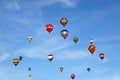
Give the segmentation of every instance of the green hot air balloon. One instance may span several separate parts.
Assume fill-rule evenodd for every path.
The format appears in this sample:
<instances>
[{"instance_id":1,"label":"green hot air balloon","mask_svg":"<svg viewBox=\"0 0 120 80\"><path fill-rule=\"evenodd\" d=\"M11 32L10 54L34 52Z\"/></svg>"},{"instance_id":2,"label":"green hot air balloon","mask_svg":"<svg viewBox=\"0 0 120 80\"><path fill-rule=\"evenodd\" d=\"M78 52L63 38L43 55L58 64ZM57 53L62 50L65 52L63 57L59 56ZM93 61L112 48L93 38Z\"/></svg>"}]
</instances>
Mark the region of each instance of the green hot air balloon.
<instances>
[{"instance_id":1,"label":"green hot air balloon","mask_svg":"<svg viewBox=\"0 0 120 80\"><path fill-rule=\"evenodd\" d=\"M74 37L73 40L76 44L77 43L79 39L77 38L79 37Z\"/></svg>"}]
</instances>

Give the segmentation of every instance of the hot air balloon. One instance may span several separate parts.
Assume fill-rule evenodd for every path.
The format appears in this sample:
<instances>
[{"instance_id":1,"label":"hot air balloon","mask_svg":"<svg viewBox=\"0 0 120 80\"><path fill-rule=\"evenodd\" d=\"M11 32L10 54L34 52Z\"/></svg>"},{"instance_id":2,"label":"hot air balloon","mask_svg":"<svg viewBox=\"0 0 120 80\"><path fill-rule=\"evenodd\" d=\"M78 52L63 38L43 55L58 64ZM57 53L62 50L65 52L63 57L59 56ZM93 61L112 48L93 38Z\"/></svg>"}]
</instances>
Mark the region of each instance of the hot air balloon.
<instances>
[{"instance_id":1,"label":"hot air balloon","mask_svg":"<svg viewBox=\"0 0 120 80\"><path fill-rule=\"evenodd\" d=\"M29 43L32 41L32 37L30 36L28 36L27 39Z\"/></svg>"},{"instance_id":2,"label":"hot air balloon","mask_svg":"<svg viewBox=\"0 0 120 80\"><path fill-rule=\"evenodd\" d=\"M100 59L102 59L103 61L104 57L104 53L100 53L99 55Z\"/></svg>"},{"instance_id":3,"label":"hot air balloon","mask_svg":"<svg viewBox=\"0 0 120 80\"><path fill-rule=\"evenodd\" d=\"M74 37L73 40L76 44L78 41L78 37Z\"/></svg>"},{"instance_id":4,"label":"hot air balloon","mask_svg":"<svg viewBox=\"0 0 120 80\"><path fill-rule=\"evenodd\" d=\"M16 67L19 63L19 59L16 58L12 60L12 62Z\"/></svg>"},{"instance_id":5,"label":"hot air balloon","mask_svg":"<svg viewBox=\"0 0 120 80\"><path fill-rule=\"evenodd\" d=\"M48 60L51 62L53 59L54 58L52 54L49 54L48 56Z\"/></svg>"},{"instance_id":6,"label":"hot air balloon","mask_svg":"<svg viewBox=\"0 0 120 80\"><path fill-rule=\"evenodd\" d=\"M47 24L45 27L46 29L49 33L53 30L54 26L51 24Z\"/></svg>"},{"instance_id":7,"label":"hot air balloon","mask_svg":"<svg viewBox=\"0 0 120 80\"><path fill-rule=\"evenodd\" d=\"M69 34L68 30L63 30L61 31L61 35L65 40Z\"/></svg>"},{"instance_id":8,"label":"hot air balloon","mask_svg":"<svg viewBox=\"0 0 120 80\"><path fill-rule=\"evenodd\" d=\"M61 67L58 69L62 72L64 68L62 67Z\"/></svg>"},{"instance_id":9,"label":"hot air balloon","mask_svg":"<svg viewBox=\"0 0 120 80\"><path fill-rule=\"evenodd\" d=\"M21 61L22 60L22 56L19 56L19 60Z\"/></svg>"},{"instance_id":10,"label":"hot air balloon","mask_svg":"<svg viewBox=\"0 0 120 80\"><path fill-rule=\"evenodd\" d=\"M29 66L28 70L31 71L31 68Z\"/></svg>"},{"instance_id":11,"label":"hot air balloon","mask_svg":"<svg viewBox=\"0 0 120 80\"><path fill-rule=\"evenodd\" d=\"M29 75L28 73L28 77L32 77L32 76L31 72Z\"/></svg>"},{"instance_id":12,"label":"hot air balloon","mask_svg":"<svg viewBox=\"0 0 120 80\"><path fill-rule=\"evenodd\" d=\"M61 18L60 22L63 26L64 28L65 26L68 22L67 18Z\"/></svg>"},{"instance_id":13,"label":"hot air balloon","mask_svg":"<svg viewBox=\"0 0 120 80\"><path fill-rule=\"evenodd\" d=\"M75 76L75 74L71 74L71 76L72 80L74 80Z\"/></svg>"},{"instance_id":14,"label":"hot air balloon","mask_svg":"<svg viewBox=\"0 0 120 80\"><path fill-rule=\"evenodd\" d=\"M91 45L95 42L94 41L93 39L90 39L89 42Z\"/></svg>"},{"instance_id":15,"label":"hot air balloon","mask_svg":"<svg viewBox=\"0 0 120 80\"><path fill-rule=\"evenodd\" d=\"M91 53L92 55L96 49L97 48L93 45L90 45L88 48L88 49Z\"/></svg>"},{"instance_id":16,"label":"hot air balloon","mask_svg":"<svg viewBox=\"0 0 120 80\"><path fill-rule=\"evenodd\" d=\"M90 72L91 68L87 68L87 71Z\"/></svg>"}]
</instances>

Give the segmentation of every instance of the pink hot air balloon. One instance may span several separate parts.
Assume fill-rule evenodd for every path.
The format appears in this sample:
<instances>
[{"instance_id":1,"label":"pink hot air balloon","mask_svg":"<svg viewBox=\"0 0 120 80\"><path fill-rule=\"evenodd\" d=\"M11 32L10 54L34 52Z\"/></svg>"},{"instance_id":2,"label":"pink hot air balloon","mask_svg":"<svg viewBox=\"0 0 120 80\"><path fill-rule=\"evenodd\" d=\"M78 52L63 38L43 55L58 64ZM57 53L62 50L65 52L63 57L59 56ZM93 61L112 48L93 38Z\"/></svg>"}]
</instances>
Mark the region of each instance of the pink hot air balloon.
<instances>
[{"instance_id":1,"label":"pink hot air balloon","mask_svg":"<svg viewBox=\"0 0 120 80\"><path fill-rule=\"evenodd\" d=\"M75 74L71 74L71 76L72 80L74 80L75 76Z\"/></svg>"}]
</instances>

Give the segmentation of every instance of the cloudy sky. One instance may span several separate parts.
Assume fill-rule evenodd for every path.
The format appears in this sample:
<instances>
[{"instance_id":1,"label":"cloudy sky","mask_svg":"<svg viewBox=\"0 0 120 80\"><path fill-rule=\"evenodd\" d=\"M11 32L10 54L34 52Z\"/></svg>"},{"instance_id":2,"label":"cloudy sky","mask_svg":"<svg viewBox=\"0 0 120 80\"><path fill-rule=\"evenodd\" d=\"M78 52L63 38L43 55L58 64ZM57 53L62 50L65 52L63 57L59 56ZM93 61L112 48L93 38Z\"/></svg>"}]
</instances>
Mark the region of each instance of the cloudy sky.
<instances>
[{"instance_id":1,"label":"cloudy sky","mask_svg":"<svg viewBox=\"0 0 120 80\"><path fill-rule=\"evenodd\" d=\"M71 80L70 75L75 74L76 75L75 80L120 80L120 68L119 70L120 65L119 60L120 62L120 50L119 52L120 46L120 0L0 0L0 80L16 80L14 79L21 80ZM97 48L93 56L92 56L88 50L89 42L90 38L94 39L94 44ZM45 25L49 23L55 25L53 30L50 35L45 29ZM21 62L15 67L12 62L12 59L20 57L18 56L24 56ZM66 29L70 32L68 36L65 41L59 32L64 29ZM66 27L63 27L60 23L60 19L65 16L68 20ZM51 53L55 56L52 62L47 59L47 55ZM101 60L99 57L100 52L105 54L104 60ZM75 44L72 38L77 36L80 40ZM32 36L33 40L30 44L27 40L28 36ZM60 73L59 69L61 66L64 67L64 71ZM28 67L31 67L32 71L28 71ZM33 74L31 78L28 77L29 74ZM91 68L90 72L87 71L87 68Z\"/></svg>"}]
</instances>

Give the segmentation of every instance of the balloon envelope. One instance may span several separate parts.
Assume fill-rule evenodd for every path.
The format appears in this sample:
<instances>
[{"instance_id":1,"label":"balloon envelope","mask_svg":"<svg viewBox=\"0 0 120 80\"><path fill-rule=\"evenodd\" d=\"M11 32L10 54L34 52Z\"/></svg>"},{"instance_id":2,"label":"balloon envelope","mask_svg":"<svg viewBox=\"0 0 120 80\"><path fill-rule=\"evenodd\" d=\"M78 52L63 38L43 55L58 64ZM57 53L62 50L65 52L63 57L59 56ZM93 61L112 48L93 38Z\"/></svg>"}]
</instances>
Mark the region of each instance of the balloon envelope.
<instances>
[{"instance_id":1,"label":"balloon envelope","mask_svg":"<svg viewBox=\"0 0 120 80\"><path fill-rule=\"evenodd\" d=\"M16 67L19 63L19 59L16 58L12 60L12 62Z\"/></svg>"},{"instance_id":2,"label":"balloon envelope","mask_svg":"<svg viewBox=\"0 0 120 80\"><path fill-rule=\"evenodd\" d=\"M51 62L53 59L55 57L51 54L48 55L48 60Z\"/></svg>"},{"instance_id":3,"label":"balloon envelope","mask_svg":"<svg viewBox=\"0 0 120 80\"><path fill-rule=\"evenodd\" d=\"M76 44L78 41L78 37L74 37L73 40Z\"/></svg>"},{"instance_id":4,"label":"balloon envelope","mask_svg":"<svg viewBox=\"0 0 120 80\"><path fill-rule=\"evenodd\" d=\"M88 49L91 53L92 55L96 49L97 48L93 45L90 45L88 48Z\"/></svg>"},{"instance_id":5,"label":"balloon envelope","mask_svg":"<svg viewBox=\"0 0 120 80\"><path fill-rule=\"evenodd\" d=\"M62 67L59 68L61 72L62 72L64 68Z\"/></svg>"},{"instance_id":6,"label":"balloon envelope","mask_svg":"<svg viewBox=\"0 0 120 80\"><path fill-rule=\"evenodd\" d=\"M63 26L64 28L65 26L68 22L67 18L61 18L60 22Z\"/></svg>"},{"instance_id":7,"label":"balloon envelope","mask_svg":"<svg viewBox=\"0 0 120 80\"><path fill-rule=\"evenodd\" d=\"M49 33L52 32L52 31L54 27L52 24L47 24L45 27L46 29Z\"/></svg>"},{"instance_id":8,"label":"balloon envelope","mask_svg":"<svg viewBox=\"0 0 120 80\"><path fill-rule=\"evenodd\" d=\"M22 56L19 56L19 60L21 61L22 60Z\"/></svg>"},{"instance_id":9,"label":"balloon envelope","mask_svg":"<svg viewBox=\"0 0 120 80\"><path fill-rule=\"evenodd\" d=\"M87 71L90 72L91 68L87 68Z\"/></svg>"},{"instance_id":10,"label":"balloon envelope","mask_svg":"<svg viewBox=\"0 0 120 80\"><path fill-rule=\"evenodd\" d=\"M75 78L75 74L71 74L71 78L74 79Z\"/></svg>"},{"instance_id":11,"label":"balloon envelope","mask_svg":"<svg viewBox=\"0 0 120 80\"><path fill-rule=\"evenodd\" d=\"M27 39L29 43L32 41L32 37L30 36L28 36Z\"/></svg>"},{"instance_id":12,"label":"balloon envelope","mask_svg":"<svg viewBox=\"0 0 120 80\"><path fill-rule=\"evenodd\" d=\"M100 53L99 55L100 59L102 59L103 60L105 55L103 54L105 53Z\"/></svg>"},{"instance_id":13,"label":"balloon envelope","mask_svg":"<svg viewBox=\"0 0 120 80\"><path fill-rule=\"evenodd\" d=\"M89 41L90 44L93 44L94 42L93 38L92 40L91 38Z\"/></svg>"},{"instance_id":14,"label":"balloon envelope","mask_svg":"<svg viewBox=\"0 0 120 80\"><path fill-rule=\"evenodd\" d=\"M31 71L31 68L29 66L28 70Z\"/></svg>"},{"instance_id":15,"label":"balloon envelope","mask_svg":"<svg viewBox=\"0 0 120 80\"><path fill-rule=\"evenodd\" d=\"M61 35L65 40L69 34L68 30L63 30L61 31Z\"/></svg>"}]
</instances>

